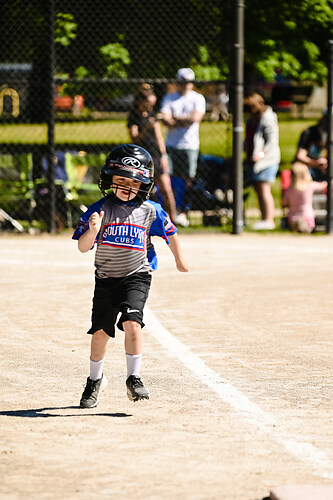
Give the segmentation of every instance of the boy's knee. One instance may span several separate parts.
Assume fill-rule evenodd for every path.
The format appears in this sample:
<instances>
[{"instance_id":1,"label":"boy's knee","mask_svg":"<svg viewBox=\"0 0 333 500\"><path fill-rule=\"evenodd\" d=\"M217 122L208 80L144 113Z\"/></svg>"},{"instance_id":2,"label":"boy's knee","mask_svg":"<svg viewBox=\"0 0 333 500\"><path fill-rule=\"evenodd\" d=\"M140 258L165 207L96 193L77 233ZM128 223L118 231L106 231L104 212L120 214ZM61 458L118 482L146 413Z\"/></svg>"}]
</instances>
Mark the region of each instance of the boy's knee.
<instances>
[{"instance_id":1,"label":"boy's knee","mask_svg":"<svg viewBox=\"0 0 333 500\"><path fill-rule=\"evenodd\" d=\"M133 337L140 334L141 332L141 324L135 321L128 320L128 321L123 322L123 327L126 335Z\"/></svg>"},{"instance_id":2,"label":"boy's knee","mask_svg":"<svg viewBox=\"0 0 333 500\"><path fill-rule=\"evenodd\" d=\"M128 320L123 322L123 327L125 331L128 330L141 330L141 326L139 322L131 320Z\"/></svg>"},{"instance_id":3,"label":"boy's knee","mask_svg":"<svg viewBox=\"0 0 333 500\"><path fill-rule=\"evenodd\" d=\"M92 336L92 342L97 343L95 344L99 343L98 344L107 342L109 340L109 336L103 331L105 330L99 330L95 332L94 332Z\"/></svg>"}]
</instances>

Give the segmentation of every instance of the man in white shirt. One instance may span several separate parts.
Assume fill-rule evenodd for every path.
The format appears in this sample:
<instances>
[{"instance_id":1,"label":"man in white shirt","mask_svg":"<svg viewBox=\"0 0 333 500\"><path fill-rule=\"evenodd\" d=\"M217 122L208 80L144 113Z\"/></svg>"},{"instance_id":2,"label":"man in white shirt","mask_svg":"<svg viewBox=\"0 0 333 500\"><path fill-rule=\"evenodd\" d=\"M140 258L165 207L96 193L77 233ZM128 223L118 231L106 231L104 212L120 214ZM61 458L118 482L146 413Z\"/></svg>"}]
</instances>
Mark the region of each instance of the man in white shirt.
<instances>
[{"instance_id":1,"label":"man in white shirt","mask_svg":"<svg viewBox=\"0 0 333 500\"><path fill-rule=\"evenodd\" d=\"M193 90L195 75L191 68L182 68L178 70L176 77L177 81L177 91L173 93L165 95L162 101L161 108L163 123L168 126L168 131L166 141L166 146L168 155L170 175L174 175L185 179L187 186L190 186L196 174L199 151L199 125L206 111L206 105L204 96Z\"/></svg>"}]
</instances>

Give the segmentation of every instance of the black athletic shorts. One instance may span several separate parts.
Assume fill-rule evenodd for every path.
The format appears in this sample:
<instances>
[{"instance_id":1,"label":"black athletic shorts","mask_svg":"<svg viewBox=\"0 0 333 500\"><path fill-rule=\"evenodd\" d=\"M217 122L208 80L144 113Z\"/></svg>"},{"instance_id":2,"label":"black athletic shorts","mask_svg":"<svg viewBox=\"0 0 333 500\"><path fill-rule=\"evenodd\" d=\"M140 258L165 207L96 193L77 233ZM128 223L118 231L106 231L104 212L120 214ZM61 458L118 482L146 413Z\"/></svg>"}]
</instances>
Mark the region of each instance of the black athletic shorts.
<instances>
[{"instance_id":1,"label":"black athletic shorts","mask_svg":"<svg viewBox=\"0 0 333 500\"><path fill-rule=\"evenodd\" d=\"M92 317L92 325L90 329L87 333L91 335L102 328L110 337L115 337L115 326L118 314L121 314L117 324L118 329L123 329L122 323L129 320L138 322L144 328L143 317L143 310L148 296L152 278L151 274L144 272L139 272L128 276L119 278L110 278L100 279L95 276L95 287L93 300Z\"/></svg>"}]
</instances>

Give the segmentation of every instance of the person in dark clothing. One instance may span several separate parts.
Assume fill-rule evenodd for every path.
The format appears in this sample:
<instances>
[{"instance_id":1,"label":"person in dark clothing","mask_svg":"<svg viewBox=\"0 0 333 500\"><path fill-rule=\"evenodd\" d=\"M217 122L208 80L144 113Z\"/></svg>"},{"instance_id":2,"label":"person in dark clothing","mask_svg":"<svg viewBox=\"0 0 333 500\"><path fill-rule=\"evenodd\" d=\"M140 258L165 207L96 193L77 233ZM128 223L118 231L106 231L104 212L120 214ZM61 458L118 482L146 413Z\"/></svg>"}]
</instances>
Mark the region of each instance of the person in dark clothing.
<instances>
[{"instance_id":1,"label":"person in dark clothing","mask_svg":"<svg viewBox=\"0 0 333 500\"><path fill-rule=\"evenodd\" d=\"M173 192L169 173L168 158L160 124L156 118L153 109L156 102L156 97L149 84L142 84L134 99L133 105L128 117L128 127L132 142L139 145L148 151L153 158L155 168L154 181L158 186L162 195L164 208L173 222L176 222L177 215L175 198Z\"/></svg>"},{"instance_id":2,"label":"person in dark clothing","mask_svg":"<svg viewBox=\"0 0 333 500\"><path fill-rule=\"evenodd\" d=\"M327 147L328 129L327 112L324 112L323 115L316 125L309 127L303 131L300 137L297 148L296 161L299 161L305 164L309 167L310 173L313 180L319 182L326 180L327 176Z\"/></svg>"}]
</instances>

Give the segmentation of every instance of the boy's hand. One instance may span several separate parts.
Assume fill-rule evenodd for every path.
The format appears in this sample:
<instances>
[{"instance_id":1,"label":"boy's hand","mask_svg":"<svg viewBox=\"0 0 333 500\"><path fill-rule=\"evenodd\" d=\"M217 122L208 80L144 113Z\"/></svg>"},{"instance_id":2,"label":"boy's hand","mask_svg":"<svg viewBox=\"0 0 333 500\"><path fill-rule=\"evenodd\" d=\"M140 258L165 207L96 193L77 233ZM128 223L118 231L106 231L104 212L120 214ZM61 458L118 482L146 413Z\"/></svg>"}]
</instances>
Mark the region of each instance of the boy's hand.
<instances>
[{"instance_id":1,"label":"boy's hand","mask_svg":"<svg viewBox=\"0 0 333 500\"><path fill-rule=\"evenodd\" d=\"M176 266L178 271L183 272L188 272L188 266L185 262L181 261L176 261Z\"/></svg>"},{"instance_id":2,"label":"boy's hand","mask_svg":"<svg viewBox=\"0 0 333 500\"><path fill-rule=\"evenodd\" d=\"M188 272L188 266L184 259L182 254L181 247L180 247L177 233L169 236L169 247L174 256L176 267L178 271L183 272Z\"/></svg>"},{"instance_id":3,"label":"boy's hand","mask_svg":"<svg viewBox=\"0 0 333 500\"><path fill-rule=\"evenodd\" d=\"M89 227L95 231L96 231L96 233L100 230L102 219L104 215L104 211L99 212L101 213L94 212L89 218Z\"/></svg>"}]
</instances>

